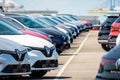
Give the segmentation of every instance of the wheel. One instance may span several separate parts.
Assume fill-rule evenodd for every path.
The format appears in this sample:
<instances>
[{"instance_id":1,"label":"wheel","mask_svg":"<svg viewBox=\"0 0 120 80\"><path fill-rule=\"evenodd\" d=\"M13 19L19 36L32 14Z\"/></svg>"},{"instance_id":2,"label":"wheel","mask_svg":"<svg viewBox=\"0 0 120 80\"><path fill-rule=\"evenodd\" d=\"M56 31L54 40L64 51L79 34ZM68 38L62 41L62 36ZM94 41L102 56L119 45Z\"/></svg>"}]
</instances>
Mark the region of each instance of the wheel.
<instances>
[{"instance_id":1,"label":"wheel","mask_svg":"<svg viewBox=\"0 0 120 80\"><path fill-rule=\"evenodd\" d=\"M68 43L66 46L66 49L70 49L71 47L70 43L69 45Z\"/></svg>"},{"instance_id":2,"label":"wheel","mask_svg":"<svg viewBox=\"0 0 120 80\"><path fill-rule=\"evenodd\" d=\"M32 77L43 77L47 72L47 70L43 70L39 71L31 71L33 72L29 75Z\"/></svg>"},{"instance_id":3,"label":"wheel","mask_svg":"<svg viewBox=\"0 0 120 80\"><path fill-rule=\"evenodd\" d=\"M76 39L76 36L73 36L74 39Z\"/></svg>"},{"instance_id":4,"label":"wheel","mask_svg":"<svg viewBox=\"0 0 120 80\"><path fill-rule=\"evenodd\" d=\"M57 50L58 55L59 55L64 51L61 50Z\"/></svg>"},{"instance_id":5,"label":"wheel","mask_svg":"<svg viewBox=\"0 0 120 80\"><path fill-rule=\"evenodd\" d=\"M101 44L102 48L106 51L108 51L112 48L107 44Z\"/></svg>"},{"instance_id":6,"label":"wheel","mask_svg":"<svg viewBox=\"0 0 120 80\"><path fill-rule=\"evenodd\" d=\"M70 42L73 43L73 38L72 39L71 37Z\"/></svg>"}]
</instances>

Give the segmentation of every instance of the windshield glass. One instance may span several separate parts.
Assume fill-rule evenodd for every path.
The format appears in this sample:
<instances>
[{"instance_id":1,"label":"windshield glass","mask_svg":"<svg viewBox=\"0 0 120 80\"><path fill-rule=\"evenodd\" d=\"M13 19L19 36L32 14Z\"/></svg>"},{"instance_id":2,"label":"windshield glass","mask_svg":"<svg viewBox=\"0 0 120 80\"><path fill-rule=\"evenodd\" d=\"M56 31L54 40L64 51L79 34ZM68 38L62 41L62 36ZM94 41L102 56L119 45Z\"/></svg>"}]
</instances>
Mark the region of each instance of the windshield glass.
<instances>
[{"instance_id":1,"label":"windshield glass","mask_svg":"<svg viewBox=\"0 0 120 80\"><path fill-rule=\"evenodd\" d=\"M60 19L65 22L69 22L68 21L60 17L57 17Z\"/></svg>"},{"instance_id":2,"label":"windshield glass","mask_svg":"<svg viewBox=\"0 0 120 80\"><path fill-rule=\"evenodd\" d=\"M52 19L46 18L38 18L38 20L42 21L47 24L51 26L55 26L56 25L60 23Z\"/></svg>"},{"instance_id":3,"label":"windshield glass","mask_svg":"<svg viewBox=\"0 0 120 80\"><path fill-rule=\"evenodd\" d=\"M21 24L17 21L11 18L4 18L9 21L13 24L17 26L15 27L18 29L24 29L25 27L25 26Z\"/></svg>"},{"instance_id":4,"label":"windshield glass","mask_svg":"<svg viewBox=\"0 0 120 80\"><path fill-rule=\"evenodd\" d=\"M58 23L56 24L59 24L64 23L64 22L56 18L50 18L54 21Z\"/></svg>"},{"instance_id":5,"label":"windshield glass","mask_svg":"<svg viewBox=\"0 0 120 80\"><path fill-rule=\"evenodd\" d=\"M45 26L49 26L51 24L49 24L42 19L40 18L34 18L43 25Z\"/></svg>"},{"instance_id":6,"label":"windshield glass","mask_svg":"<svg viewBox=\"0 0 120 80\"><path fill-rule=\"evenodd\" d=\"M45 26L41 25L40 22L37 21L33 19L31 19L27 17L13 17L22 23L24 25L30 28L45 28Z\"/></svg>"},{"instance_id":7,"label":"windshield glass","mask_svg":"<svg viewBox=\"0 0 120 80\"><path fill-rule=\"evenodd\" d=\"M18 31L18 30L8 23L4 21L1 21L0 19L0 35L18 35L22 34L22 33Z\"/></svg>"},{"instance_id":8,"label":"windshield glass","mask_svg":"<svg viewBox=\"0 0 120 80\"><path fill-rule=\"evenodd\" d=\"M76 20L80 20L81 19L76 16L71 16L72 19Z\"/></svg>"}]
</instances>

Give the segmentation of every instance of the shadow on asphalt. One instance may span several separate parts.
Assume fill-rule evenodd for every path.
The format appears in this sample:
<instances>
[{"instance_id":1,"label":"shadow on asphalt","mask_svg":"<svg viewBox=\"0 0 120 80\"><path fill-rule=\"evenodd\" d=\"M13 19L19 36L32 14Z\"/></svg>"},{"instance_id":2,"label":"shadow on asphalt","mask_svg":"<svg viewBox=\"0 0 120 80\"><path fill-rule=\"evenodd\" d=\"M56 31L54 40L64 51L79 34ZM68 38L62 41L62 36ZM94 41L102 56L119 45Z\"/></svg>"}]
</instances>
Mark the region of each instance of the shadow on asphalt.
<instances>
[{"instance_id":1,"label":"shadow on asphalt","mask_svg":"<svg viewBox=\"0 0 120 80\"><path fill-rule=\"evenodd\" d=\"M64 53L59 56L67 56L78 55L76 54L70 54L66 53L68 54Z\"/></svg>"},{"instance_id":2,"label":"shadow on asphalt","mask_svg":"<svg viewBox=\"0 0 120 80\"><path fill-rule=\"evenodd\" d=\"M36 77L38 78L33 77L35 78L28 76L22 76L24 77L20 77L14 78L16 77L12 78L2 79L3 80L51 80L58 79L62 79L62 80L71 78L73 77L62 76L58 77L54 76L45 76L41 78L42 77ZM0 80L1 80L1 79L0 78Z\"/></svg>"},{"instance_id":3,"label":"shadow on asphalt","mask_svg":"<svg viewBox=\"0 0 120 80\"><path fill-rule=\"evenodd\" d=\"M51 80L56 79L63 79L61 80L66 79L72 78L73 77L62 76L58 77L50 76L46 76L42 78L42 80L46 79L47 80L51 79L49 80L53 79Z\"/></svg>"}]
</instances>

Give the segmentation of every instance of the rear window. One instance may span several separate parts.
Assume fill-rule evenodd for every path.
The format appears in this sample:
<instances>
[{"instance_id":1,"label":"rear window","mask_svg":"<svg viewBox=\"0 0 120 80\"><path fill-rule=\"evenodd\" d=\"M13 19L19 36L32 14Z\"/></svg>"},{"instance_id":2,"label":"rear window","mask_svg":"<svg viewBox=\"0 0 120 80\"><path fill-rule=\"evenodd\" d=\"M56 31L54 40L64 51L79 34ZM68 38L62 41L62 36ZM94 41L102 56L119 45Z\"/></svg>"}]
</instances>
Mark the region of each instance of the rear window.
<instances>
[{"instance_id":1,"label":"rear window","mask_svg":"<svg viewBox=\"0 0 120 80\"><path fill-rule=\"evenodd\" d=\"M110 50L108 53L103 56L103 58L116 60L119 58L120 58L120 43L119 45Z\"/></svg>"},{"instance_id":2,"label":"rear window","mask_svg":"<svg viewBox=\"0 0 120 80\"><path fill-rule=\"evenodd\" d=\"M104 21L105 22L101 25L104 26L107 24L111 25L117 18L118 17L109 17Z\"/></svg>"}]
</instances>

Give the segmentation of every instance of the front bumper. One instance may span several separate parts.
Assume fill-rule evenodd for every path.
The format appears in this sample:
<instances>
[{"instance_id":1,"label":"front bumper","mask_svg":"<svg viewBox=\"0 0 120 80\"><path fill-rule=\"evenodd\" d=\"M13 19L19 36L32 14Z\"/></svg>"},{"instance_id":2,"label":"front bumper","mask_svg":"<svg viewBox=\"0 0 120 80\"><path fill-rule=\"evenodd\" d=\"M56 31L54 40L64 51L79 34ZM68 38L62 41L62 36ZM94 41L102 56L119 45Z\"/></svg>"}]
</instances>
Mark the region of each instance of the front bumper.
<instances>
[{"instance_id":1,"label":"front bumper","mask_svg":"<svg viewBox=\"0 0 120 80\"><path fill-rule=\"evenodd\" d=\"M34 65L33 63L32 70L32 71L37 70L51 70L58 69L58 60L41 60L37 61Z\"/></svg>"},{"instance_id":2,"label":"front bumper","mask_svg":"<svg viewBox=\"0 0 120 80\"><path fill-rule=\"evenodd\" d=\"M29 59L27 55L25 57L23 61L16 61L15 58L14 59L11 55L5 54L1 54L0 57L0 76L13 75L21 75L30 74L31 72L30 73L31 69L29 62Z\"/></svg>"},{"instance_id":3,"label":"front bumper","mask_svg":"<svg viewBox=\"0 0 120 80\"><path fill-rule=\"evenodd\" d=\"M32 66L31 70L33 71L37 70L35 71L42 70L51 70L59 68L58 67L58 54L55 49L50 57L46 57L41 51L33 50L30 52L29 51L29 55L31 59L30 63L31 61L31 66Z\"/></svg>"}]
</instances>

